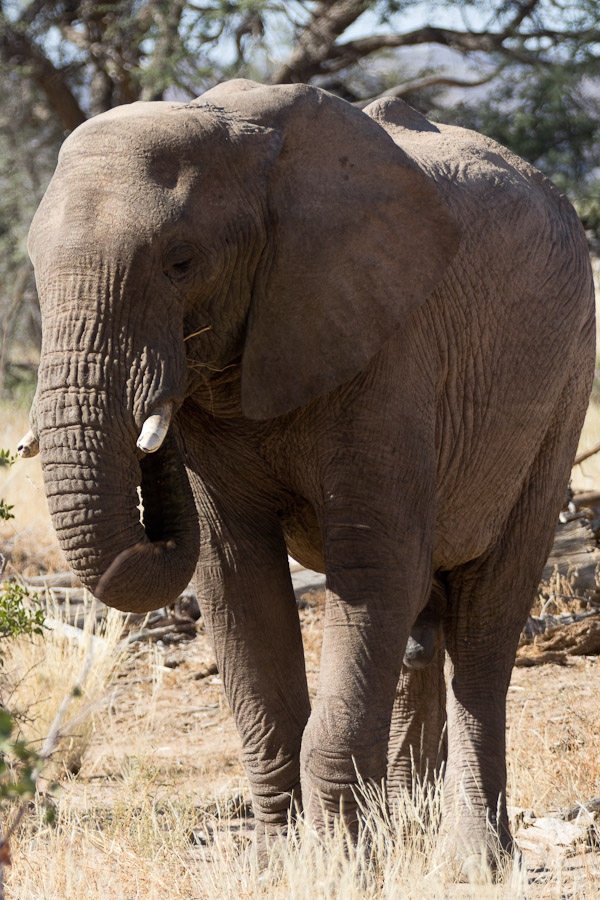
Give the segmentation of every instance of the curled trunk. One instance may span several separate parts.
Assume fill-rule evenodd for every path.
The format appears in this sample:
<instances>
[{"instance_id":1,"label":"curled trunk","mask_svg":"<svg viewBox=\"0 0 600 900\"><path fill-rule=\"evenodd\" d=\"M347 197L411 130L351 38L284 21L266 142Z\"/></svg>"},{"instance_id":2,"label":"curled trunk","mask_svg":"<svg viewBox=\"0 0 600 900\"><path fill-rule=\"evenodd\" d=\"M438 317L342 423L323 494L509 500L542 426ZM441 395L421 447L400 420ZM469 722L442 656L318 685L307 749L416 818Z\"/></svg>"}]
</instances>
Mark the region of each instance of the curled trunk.
<instances>
[{"instance_id":1,"label":"curled trunk","mask_svg":"<svg viewBox=\"0 0 600 900\"><path fill-rule=\"evenodd\" d=\"M185 393L186 377L185 345L181 339L182 323L164 301L164 317L147 314L151 299L146 274L134 265L136 254L122 234L118 253L108 254L86 231L87 220L73 220L78 242L52 256L47 253L36 269L44 319L44 337L32 422L39 444L47 497L52 519L67 560L84 585L105 603L125 611L145 612L175 600L189 582L198 558L199 528L192 493L169 418ZM143 497L144 519L140 521L139 487ZM141 450L136 447L141 428L145 436ZM152 422L157 414L160 421L148 431L144 423ZM54 236L49 230L45 236L50 245ZM145 457L143 450L156 451Z\"/></svg>"},{"instance_id":2,"label":"curled trunk","mask_svg":"<svg viewBox=\"0 0 600 900\"><path fill-rule=\"evenodd\" d=\"M133 443L114 421L110 432L77 428L49 429L41 434L42 462L50 511L60 543L70 565L86 587L107 605L126 611L143 612L160 607L176 599L190 581L198 557L199 531L192 493L174 435L170 434L156 453L138 460ZM143 518L140 522L138 486L142 493Z\"/></svg>"}]
</instances>

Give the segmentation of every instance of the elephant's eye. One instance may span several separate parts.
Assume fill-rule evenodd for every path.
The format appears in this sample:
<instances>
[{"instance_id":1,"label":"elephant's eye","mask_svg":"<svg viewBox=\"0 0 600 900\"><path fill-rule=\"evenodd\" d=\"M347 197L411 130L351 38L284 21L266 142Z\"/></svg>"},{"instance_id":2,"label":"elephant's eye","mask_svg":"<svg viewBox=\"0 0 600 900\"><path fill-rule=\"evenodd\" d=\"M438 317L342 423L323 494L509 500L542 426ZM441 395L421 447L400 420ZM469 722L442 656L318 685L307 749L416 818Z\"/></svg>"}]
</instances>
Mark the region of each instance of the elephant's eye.
<instances>
[{"instance_id":1,"label":"elephant's eye","mask_svg":"<svg viewBox=\"0 0 600 900\"><path fill-rule=\"evenodd\" d=\"M195 256L188 251L171 254L165 261L164 268L165 275L171 280L175 282L179 282L185 280L191 273L194 266Z\"/></svg>"},{"instance_id":2,"label":"elephant's eye","mask_svg":"<svg viewBox=\"0 0 600 900\"><path fill-rule=\"evenodd\" d=\"M189 270L192 264L192 259L187 259L176 263L172 263L171 270L177 275L182 275L186 274Z\"/></svg>"}]
</instances>

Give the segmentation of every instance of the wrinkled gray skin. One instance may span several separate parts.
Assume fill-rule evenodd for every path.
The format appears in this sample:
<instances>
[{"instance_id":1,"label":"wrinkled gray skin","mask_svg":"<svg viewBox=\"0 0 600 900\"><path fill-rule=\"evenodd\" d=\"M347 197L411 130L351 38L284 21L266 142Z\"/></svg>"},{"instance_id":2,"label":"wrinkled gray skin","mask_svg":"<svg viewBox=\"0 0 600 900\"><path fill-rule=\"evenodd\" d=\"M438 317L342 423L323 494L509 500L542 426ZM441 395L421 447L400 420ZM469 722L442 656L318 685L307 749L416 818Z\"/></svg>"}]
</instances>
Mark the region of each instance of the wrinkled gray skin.
<instances>
[{"instance_id":1,"label":"wrinkled gray skin","mask_svg":"<svg viewBox=\"0 0 600 900\"><path fill-rule=\"evenodd\" d=\"M586 405L593 364L592 284L583 234L570 204L542 175L494 142L463 129L432 124L398 100L378 100L362 112L322 91L301 85L268 88L237 80L210 91L192 104L138 103L100 115L76 129L63 146L56 172L31 228L30 245L43 311L43 349L31 426L39 440L49 505L61 545L79 578L109 605L125 610L146 611L172 601L193 576L243 745L258 825L258 848L285 824L291 802L301 803L318 826L342 807L351 827L356 820L355 775L379 781L387 768L390 793L410 784L410 745L422 772L436 763L444 718L443 647L449 658L444 846L471 875L471 861L511 848L505 805L505 699L519 634L549 549ZM325 629L317 698L309 704L299 625L285 547L302 563L328 573ZM143 420L169 399L177 411L163 448L150 456L135 450ZM145 526L139 521L137 488L142 484Z\"/></svg>"}]
</instances>

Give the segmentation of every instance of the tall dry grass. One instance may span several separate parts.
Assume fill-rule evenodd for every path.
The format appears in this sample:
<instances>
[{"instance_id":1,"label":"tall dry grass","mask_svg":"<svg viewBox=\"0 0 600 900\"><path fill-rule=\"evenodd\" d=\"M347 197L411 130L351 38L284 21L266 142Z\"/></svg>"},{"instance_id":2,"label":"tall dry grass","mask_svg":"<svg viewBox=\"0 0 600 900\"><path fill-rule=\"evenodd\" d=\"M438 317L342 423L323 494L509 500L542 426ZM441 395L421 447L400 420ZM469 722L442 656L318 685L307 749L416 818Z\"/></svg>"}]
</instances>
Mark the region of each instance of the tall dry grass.
<instances>
[{"instance_id":1,"label":"tall dry grass","mask_svg":"<svg viewBox=\"0 0 600 900\"><path fill-rule=\"evenodd\" d=\"M111 814L62 808L57 822L50 828L40 820L21 840L9 884L11 895L20 899L92 900L102 897L153 900L252 900L266 897L276 900L439 900L453 897L510 900L529 896L526 873L517 865L507 868L502 886L483 884L471 887L453 884L445 869L434 864L435 832L430 820L431 808L413 806L409 801L399 802L389 811L383 810L375 794L366 799L367 820L357 846L353 848L342 828L323 838L315 834L302 820L286 839L273 846L270 868L263 872L256 870L249 838L240 835L235 824L214 818L203 820L183 797L159 805L141 794L132 806L115 806ZM193 845L192 834L216 835L203 846Z\"/></svg>"},{"instance_id":2,"label":"tall dry grass","mask_svg":"<svg viewBox=\"0 0 600 900\"><path fill-rule=\"evenodd\" d=\"M48 616L42 635L25 635L3 642L2 665L0 669L0 703L11 711L16 721L17 735L36 749L40 749L64 698L78 688L69 706L69 720L62 728L62 737L53 756L55 778L79 771L82 759L95 729L103 727L102 720L112 681L127 655L127 647L123 639L124 617L115 610L108 610L101 620L97 620L95 602L89 597L84 604L82 629L69 626L70 612L68 605L57 604L49 591L42 602ZM85 683L79 687L79 681L85 661L88 667Z\"/></svg>"}]
</instances>

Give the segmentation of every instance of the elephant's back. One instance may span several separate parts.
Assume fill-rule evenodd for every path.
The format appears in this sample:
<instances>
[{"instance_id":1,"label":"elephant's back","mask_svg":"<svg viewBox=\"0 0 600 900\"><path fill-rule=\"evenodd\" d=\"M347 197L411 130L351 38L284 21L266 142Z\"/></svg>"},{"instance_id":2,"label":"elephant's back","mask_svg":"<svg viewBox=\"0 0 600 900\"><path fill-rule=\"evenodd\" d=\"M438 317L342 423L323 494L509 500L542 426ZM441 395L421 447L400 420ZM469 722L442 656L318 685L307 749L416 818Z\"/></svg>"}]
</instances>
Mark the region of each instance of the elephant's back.
<instances>
[{"instance_id":1,"label":"elephant's back","mask_svg":"<svg viewBox=\"0 0 600 900\"><path fill-rule=\"evenodd\" d=\"M570 202L546 176L525 160L487 136L465 128L431 122L400 99L377 100L363 110L384 128L397 145L434 183L466 236L472 251L478 236L480 245L489 239L490 230L496 239L508 245L518 243L526 248L534 263L536 249L551 244L554 250L561 250L582 259L588 255L583 229Z\"/></svg>"},{"instance_id":2,"label":"elephant's back","mask_svg":"<svg viewBox=\"0 0 600 900\"><path fill-rule=\"evenodd\" d=\"M594 293L585 235L571 204L543 174L494 141L465 129L433 124L397 101L385 101L373 114L398 144L436 184L463 233L459 249L440 284L413 320L414 336L423 343L422 353L433 353L437 382L436 432L438 471L438 515L437 564L446 569L482 554L497 536L520 494L568 383L574 404L585 407L593 364ZM557 455L572 453L572 427L557 444Z\"/></svg>"}]
</instances>

